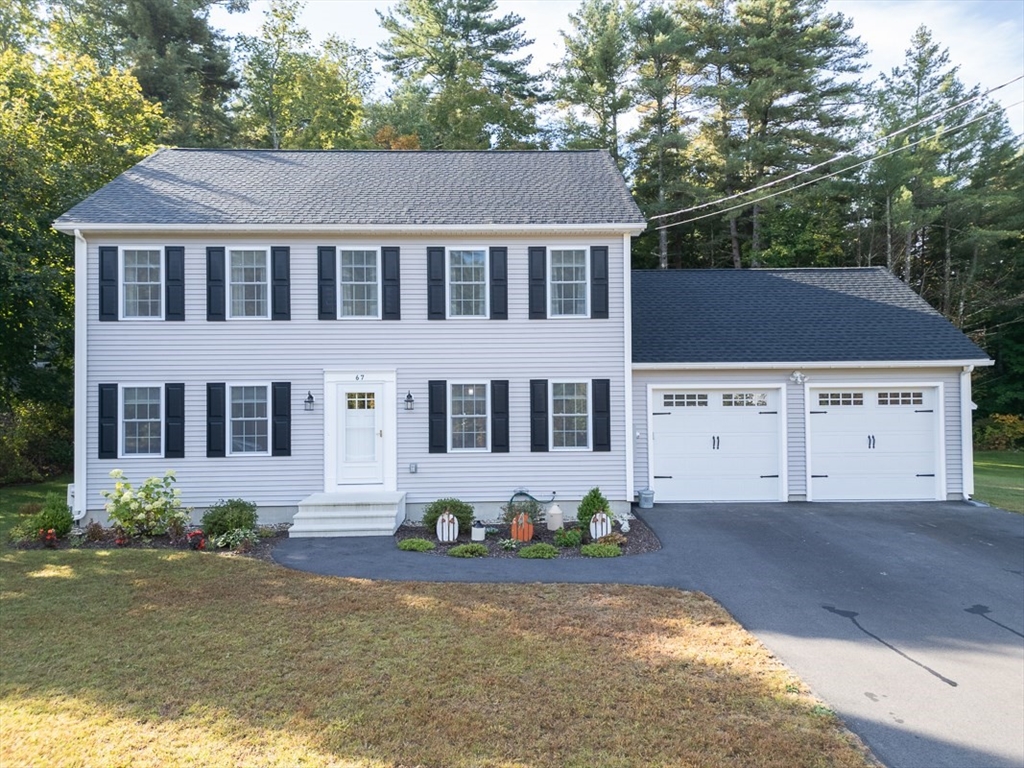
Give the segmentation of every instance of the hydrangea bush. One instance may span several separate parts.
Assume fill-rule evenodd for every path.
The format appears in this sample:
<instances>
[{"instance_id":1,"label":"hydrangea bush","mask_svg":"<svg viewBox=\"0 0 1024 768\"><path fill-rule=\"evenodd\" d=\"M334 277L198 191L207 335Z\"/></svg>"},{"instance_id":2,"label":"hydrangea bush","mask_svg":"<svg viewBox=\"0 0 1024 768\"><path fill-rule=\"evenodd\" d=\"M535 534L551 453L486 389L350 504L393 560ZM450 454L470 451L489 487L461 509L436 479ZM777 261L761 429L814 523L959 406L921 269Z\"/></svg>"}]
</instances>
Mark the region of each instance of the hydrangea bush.
<instances>
[{"instance_id":1,"label":"hydrangea bush","mask_svg":"<svg viewBox=\"0 0 1024 768\"><path fill-rule=\"evenodd\" d=\"M110 520L124 534L135 538L167 534L169 528L180 530L187 526L190 518L189 511L181 507L179 489L173 487L176 475L169 469L162 478L150 477L137 489L128 482L119 468L109 472L115 482L114 489L101 491L106 500L105 510Z\"/></svg>"}]
</instances>

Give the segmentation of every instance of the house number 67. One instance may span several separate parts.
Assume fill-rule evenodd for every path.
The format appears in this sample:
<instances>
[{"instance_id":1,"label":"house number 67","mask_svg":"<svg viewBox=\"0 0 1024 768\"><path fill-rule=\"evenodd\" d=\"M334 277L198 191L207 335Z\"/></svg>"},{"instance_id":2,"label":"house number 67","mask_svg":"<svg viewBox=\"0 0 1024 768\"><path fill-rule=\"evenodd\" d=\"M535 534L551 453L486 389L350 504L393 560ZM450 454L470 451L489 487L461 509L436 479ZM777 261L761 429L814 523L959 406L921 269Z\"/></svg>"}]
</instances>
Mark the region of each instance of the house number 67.
<instances>
[{"instance_id":1,"label":"house number 67","mask_svg":"<svg viewBox=\"0 0 1024 768\"><path fill-rule=\"evenodd\" d=\"M364 374L356 374L355 376L355 380L358 381L362 381L364 378Z\"/></svg>"}]
</instances>

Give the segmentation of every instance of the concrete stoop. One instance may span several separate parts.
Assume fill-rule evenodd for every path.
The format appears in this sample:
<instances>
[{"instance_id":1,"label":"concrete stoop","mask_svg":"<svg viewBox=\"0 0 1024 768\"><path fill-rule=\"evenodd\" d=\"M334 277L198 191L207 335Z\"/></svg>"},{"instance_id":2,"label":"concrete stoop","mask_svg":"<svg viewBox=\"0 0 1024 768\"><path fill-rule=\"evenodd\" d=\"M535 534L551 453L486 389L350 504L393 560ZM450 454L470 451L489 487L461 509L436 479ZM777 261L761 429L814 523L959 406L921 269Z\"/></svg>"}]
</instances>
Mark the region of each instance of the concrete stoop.
<instances>
[{"instance_id":1,"label":"concrete stoop","mask_svg":"<svg viewBox=\"0 0 1024 768\"><path fill-rule=\"evenodd\" d=\"M323 537L391 536L405 519L405 493L374 491L315 493L299 502L293 524L289 531L289 538Z\"/></svg>"}]
</instances>

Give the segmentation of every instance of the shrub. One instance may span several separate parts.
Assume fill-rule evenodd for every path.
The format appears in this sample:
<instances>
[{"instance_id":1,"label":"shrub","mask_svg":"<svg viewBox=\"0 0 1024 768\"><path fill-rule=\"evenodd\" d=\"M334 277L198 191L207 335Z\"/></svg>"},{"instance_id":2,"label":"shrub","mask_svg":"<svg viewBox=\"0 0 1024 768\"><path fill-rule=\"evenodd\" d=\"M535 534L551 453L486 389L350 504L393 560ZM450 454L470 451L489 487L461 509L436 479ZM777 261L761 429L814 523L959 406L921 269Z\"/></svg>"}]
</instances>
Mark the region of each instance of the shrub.
<instances>
[{"instance_id":1,"label":"shrub","mask_svg":"<svg viewBox=\"0 0 1024 768\"><path fill-rule=\"evenodd\" d=\"M438 518L446 511L451 512L458 520L460 532L468 532L474 519L474 509L472 505L455 498L442 498L428 504L423 513L423 524L431 531L435 530Z\"/></svg>"},{"instance_id":2,"label":"shrub","mask_svg":"<svg viewBox=\"0 0 1024 768\"><path fill-rule=\"evenodd\" d=\"M558 557L558 550L555 546L545 543L539 543L527 546L519 550L518 557L528 559L550 559Z\"/></svg>"},{"instance_id":3,"label":"shrub","mask_svg":"<svg viewBox=\"0 0 1024 768\"><path fill-rule=\"evenodd\" d=\"M584 528L588 527L593 516L599 512L603 512L608 515L611 520L613 516L611 513L608 500L603 496L598 487L594 487L589 491L579 503L577 511L577 518Z\"/></svg>"},{"instance_id":4,"label":"shrub","mask_svg":"<svg viewBox=\"0 0 1024 768\"><path fill-rule=\"evenodd\" d=\"M621 555L621 551L620 547L614 544L591 543L582 546L580 551L583 556L590 557L602 558L609 557L616 557Z\"/></svg>"},{"instance_id":5,"label":"shrub","mask_svg":"<svg viewBox=\"0 0 1024 768\"><path fill-rule=\"evenodd\" d=\"M10 529L7 536L10 543L16 545L36 540L40 529L34 525L34 518L19 523Z\"/></svg>"},{"instance_id":6,"label":"shrub","mask_svg":"<svg viewBox=\"0 0 1024 768\"><path fill-rule=\"evenodd\" d=\"M402 540L398 544L398 548L403 551L425 552L435 549L435 544L427 539L419 538L410 538Z\"/></svg>"},{"instance_id":7,"label":"shrub","mask_svg":"<svg viewBox=\"0 0 1024 768\"><path fill-rule=\"evenodd\" d=\"M96 542L104 540L106 536L105 530L101 524L96 521L92 521L85 527L85 537L87 541Z\"/></svg>"},{"instance_id":8,"label":"shrub","mask_svg":"<svg viewBox=\"0 0 1024 768\"><path fill-rule=\"evenodd\" d=\"M499 546L506 551L515 551L519 546L520 542L514 539L510 538L506 538L498 541Z\"/></svg>"},{"instance_id":9,"label":"shrub","mask_svg":"<svg viewBox=\"0 0 1024 768\"><path fill-rule=\"evenodd\" d=\"M627 542L627 537L618 532L613 532L597 539L597 543L602 544L612 544L618 546L624 546Z\"/></svg>"},{"instance_id":10,"label":"shrub","mask_svg":"<svg viewBox=\"0 0 1024 768\"><path fill-rule=\"evenodd\" d=\"M0 413L0 485L31 482L37 482L48 476L71 470L73 463L73 416L70 404L25 400Z\"/></svg>"},{"instance_id":11,"label":"shrub","mask_svg":"<svg viewBox=\"0 0 1024 768\"><path fill-rule=\"evenodd\" d=\"M213 545L218 548L229 548L237 552L246 552L252 549L255 545L259 543L259 537L257 531L253 528L236 528L215 537L211 536L210 540Z\"/></svg>"},{"instance_id":12,"label":"shrub","mask_svg":"<svg viewBox=\"0 0 1024 768\"><path fill-rule=\"evenodd\" d=\"M582 543L583 535L582 530L577 528L563 528L555 531L554 536L555 543L558 547L569 548L579 547Z\"/></svg>"},{"instance_id":13,"label":"shrub","mask_svg":"<svg viewBox=\"0 0 1024 768\"><path fill-rule=\"evenodd\" d=\"M174 473L168 470L163 478L151 477L145 480L138 489L134 489L130 483L123 479L123 471L116 469L109 474L116 481L113 491L103 490L102 494L108 499L105 509L109 518L120 531L119 538L138 536L162 535L167 532L169 525L175 525L178 520L187 521L190 515L180 505L180 490L173 488Z\"/></svg>"},{"instance_id":14,"label":"shrub","mask_svg":"<svg viewBox=\"0 0 1024 768\"><path fill-rule=\"evenodd\" d=\"M977 449L987 451L1003 451L1024 448L1024 418L1018 415L1006 414L994 414L988 418L979 421L974 428L974 442Z\"/></svg>"},{"instance_id":15,"label":"shrub","mask_svg":"<svg viewBox=\"0 0 1024 768\"><path fill-rule=\"evenodd\" d=\"M214 544L216 538L236 530L242 530L251 531L257 527L257 504L240 499L220 500L209 507L203 515L201 527Z\"/></svg>"},{"instance_id":16,"label":"shrub","mask_svg":"<svg viewBox=\"0 0 1024 768\"><path fill-rule=\"evenodd\" d=\"M46 531L53 530L57 538L65 538L70 532L73 526L73 520L71 512L64 497L56 493L50 493L46 497L43 507L33 518L34 527Z\"/></svg>"},{"instance_id":17,"label":"shrub","mask_svg":"<svg viewBox=\"0 0 1024 768\"><path fill-rule=\"evenodd\" d=\"M472 543L470 544L464 544L455 546L448 550L448 556L463 558L467 558L484 557L490 553L486 545L478 543Z\"/></svg>"},{"instance_id":18,"label":"shrub","mask_svg":"<svg viewBox=\"0 0 1024 768\"><path fill-rule=\"evenodd\" d=\"M521 514L525 513L532 524L539 523L543 510L541 504L535 500L531 499L522 499L502 506L503 518L504 523L510 524Z\"/></svg>"}]
</instances>

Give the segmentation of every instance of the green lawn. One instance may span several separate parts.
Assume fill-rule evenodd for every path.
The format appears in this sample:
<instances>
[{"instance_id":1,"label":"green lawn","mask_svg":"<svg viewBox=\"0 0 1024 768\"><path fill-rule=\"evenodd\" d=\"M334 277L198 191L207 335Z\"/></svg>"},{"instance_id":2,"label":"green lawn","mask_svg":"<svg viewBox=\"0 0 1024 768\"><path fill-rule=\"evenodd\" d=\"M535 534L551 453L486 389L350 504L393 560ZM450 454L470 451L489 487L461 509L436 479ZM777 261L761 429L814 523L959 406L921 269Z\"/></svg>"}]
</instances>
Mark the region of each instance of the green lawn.
<instances>
[{"instance_id":1,"label":"green lawn","mask_svg":"<svg viewBox=\"0 0 1024 768\"><path fill-rule=\"evenodd\" d=\"M24 504L31 502L42 503L48 493L54 492L65 498L67 485L74 481L71 475L57 477L42 483L31 485L0 487L0 546L6 543L8 531L19 521L18 509Z\"/></svg>"},{"instance_id":2,"label":"green lawn","mask_svg":"<svg viewBox=\"0 0 1024 768\"><path fill-rule=\"evenodd\" d=\"M975 498L988 504L1019 513L1024 513L1024 452L998 451L1000 452L976 452L974 459L975 481Z\"/></svg>"}]
</instances>

